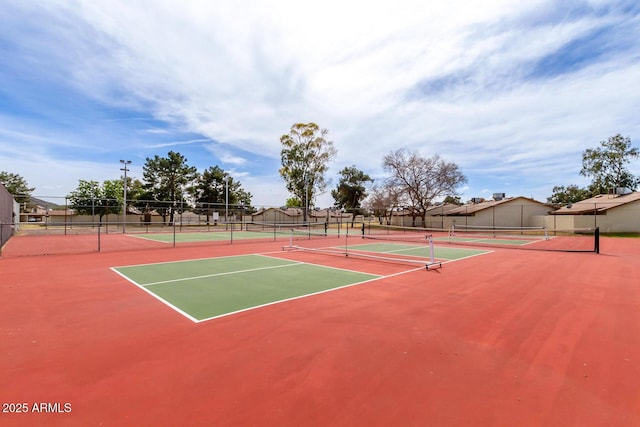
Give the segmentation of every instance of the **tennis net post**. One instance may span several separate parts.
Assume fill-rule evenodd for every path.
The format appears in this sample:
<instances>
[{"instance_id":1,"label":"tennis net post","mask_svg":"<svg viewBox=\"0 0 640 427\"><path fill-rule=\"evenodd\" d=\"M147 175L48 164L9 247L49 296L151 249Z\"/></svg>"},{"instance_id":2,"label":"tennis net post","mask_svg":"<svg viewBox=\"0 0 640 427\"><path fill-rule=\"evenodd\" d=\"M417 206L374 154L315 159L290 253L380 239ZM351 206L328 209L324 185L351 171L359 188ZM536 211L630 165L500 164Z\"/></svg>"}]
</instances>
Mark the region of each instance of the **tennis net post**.
<instances>
[{"instance_id":1,"label":"tennis net post","mask_svg":"<svg viewBox=\"0 0 640 427\"><path fill-rule=\"evenodd\" d=\"M367 239L404 242L409 241L417 243L423 240L427 240L428 261L425 265L427 270L442 268L442 262L436 261L435 254L435 249L432 234L422 234L424 230L416 229L419 234L412 234L411 238L407 238L407 236L389 235L367 235L364 222L361 228L361 239ZM348 252L346 246L344 251Z\"/></svg>"},{"instance_id":2,"label":"tennis net post","mask_svg":"<svg viewBox=\"0 0 640 427\"><path fill-rule=\"evenodd\" d=\"M442 267L442 263L440 262L436 262L435 257L435 250L433 242L433 238L432 235L427 235L429 250L429 263L426 264L426 269L428 270L441 268Z\"/></svg>"},{"instance_id":3,"label":"tennis net post","mask_svg":"<svg viewBox=\"0 0 640 427\"><path fill-rule=\"evenodd\" d=\"M442 267L442 262L436 261L433 240L430 235L423 236L427 241L427 254L407 257L396 256L386 252L379 253L362 248L358 246L350 246L348 241L351 236L347 227L346 232L344 246L341 248L336 247L330 248L317 248L303 247L294 243L293 233L288 246L283 246L281 250L286 250L301 251L348 257L369 259L390 262L401 263L418 264L427 269L425 270L430 270ZM382 240L393 243L400 243L400 241L387 238Z\"/></svg>"}]
</instances>

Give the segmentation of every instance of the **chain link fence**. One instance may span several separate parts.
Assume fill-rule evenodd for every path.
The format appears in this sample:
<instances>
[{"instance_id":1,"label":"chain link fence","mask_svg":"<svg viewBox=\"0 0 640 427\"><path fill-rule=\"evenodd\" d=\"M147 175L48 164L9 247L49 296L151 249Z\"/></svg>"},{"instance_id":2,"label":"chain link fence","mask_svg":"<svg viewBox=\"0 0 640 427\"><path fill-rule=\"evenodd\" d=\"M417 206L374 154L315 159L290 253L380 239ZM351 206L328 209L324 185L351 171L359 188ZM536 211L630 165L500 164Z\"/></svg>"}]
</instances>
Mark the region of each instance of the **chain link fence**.
<instances>
[{"instance_id":1,"label":"chain link fence","mask_svg":"<svg viewBox=\"0 0 640 427\"><path fill-rule=\"evenodd\" d=\"M0 184L0 248L2 248L12 235L15 227L13 225L15 221L14 214L14 201L13 197L4 186L5 185Z\"/></svg>"},{"instance_id":2,"label":"chain link fence","mask_svg":"<svg viewBox=\"0 0 640 427\"><path fill-rule=\"evenodd\" d=\"M627 203L606 200L591 204L582 203L557 209L543 203L503 203L491 206L470 203L462 206L444 205L433 207L424 218L402 210L394 211L387 218L359 213L355 215L335 209L312 209L306 212L301 208L231 205L219 203L189 203L181 201L138 200L127 205L126 213L121 201L114 199L87 199L81 204L71 204L66 197L35 197L36 203L22 204L18 219L14 213L13 198L3 187L0 191L0 235L3 246L20 224L20 235L94 235L85 247L76 243L68 243L79 251L104 250L104 235L140 236L154 234L183 235L187 233L210 233L202 237L203 241L214 242L234 239L230 235L223 238L221 232L240 232L258 228L271 229L304 226L310 228L325 223L329 229L343 230L346 226L358 228L358 224L379 222L394 226L421 227L446 230L455 227L489 227L500 228L535 227L556 230L600 229L604 233L640 233L640 197ZM189 239L171 238L172 242L184 242ZM262 227L251 227L251 223L267 225ZM124 243L122 247L136 247Z\"/></svg>"}]
</instances>

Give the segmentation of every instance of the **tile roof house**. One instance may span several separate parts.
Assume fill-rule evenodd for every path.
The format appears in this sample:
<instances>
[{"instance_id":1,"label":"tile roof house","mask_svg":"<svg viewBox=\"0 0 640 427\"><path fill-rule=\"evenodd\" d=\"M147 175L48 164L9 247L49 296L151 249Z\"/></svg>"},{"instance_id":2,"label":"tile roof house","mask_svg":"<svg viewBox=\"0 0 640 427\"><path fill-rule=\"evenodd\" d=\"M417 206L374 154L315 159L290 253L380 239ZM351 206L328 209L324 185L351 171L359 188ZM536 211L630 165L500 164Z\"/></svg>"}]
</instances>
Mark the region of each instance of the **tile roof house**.
<instances>
[{"instance_id":1,"label":"tile roof house","mask_svg":"<svg viewBox=\"0 0 640 427\"><path fill-rule=\"evenodd\" d=\"M252 214L252 221L256 222L277 223L303 223L304 219L304 212L302 208L273 208L272 207L262 209ZM309 222L346 222L351 220L352 214L331 209L319 210L311 209L309 212Z\"/></svg>"},{"instance_id":2,"label":"tile roof house","mask_svg":"<svg viewBox=\"0 0 640 427\"><path fill-rule=\"evenodd\" d=\"M417 216L407 209L398 210L391 213L391 224L395 226L405 226L409 227L412 226L416 227L421 226L432 228L442 228L443 218L442 220L443 215L454 209L458 208L458 205L447 203L440 204L429 207L426 211L425 219L425 223L423 226L421 217Z\"/></svg>"},{"instance_id":3,"label":"tile roof house","mask_svg":"<svg viewBox=\"0 0 640 427\"><path fill-rule=\"evenodd\" d=\"M497 200L481 200L476 199L470 203L460 206L445 213L445 228L450 228L453 224L473 226L516 227L541 227L543 221L541 218L549 213L553 209L550 205L525 197L520 196L516 197L498 197Z\"/></svg>"},{"instance_id":4,"label":"tile roof house","mask_svg":"<svg viewBox=\"0 0 640 427\"><path fill-rule=\"evenodd\" d=\"M640 192L630 192L625 194L602 194L562 207L550 213L554 217L555 228L576 228L599 227L602 232L640 232Z\"/></svg>"}]
</instances>

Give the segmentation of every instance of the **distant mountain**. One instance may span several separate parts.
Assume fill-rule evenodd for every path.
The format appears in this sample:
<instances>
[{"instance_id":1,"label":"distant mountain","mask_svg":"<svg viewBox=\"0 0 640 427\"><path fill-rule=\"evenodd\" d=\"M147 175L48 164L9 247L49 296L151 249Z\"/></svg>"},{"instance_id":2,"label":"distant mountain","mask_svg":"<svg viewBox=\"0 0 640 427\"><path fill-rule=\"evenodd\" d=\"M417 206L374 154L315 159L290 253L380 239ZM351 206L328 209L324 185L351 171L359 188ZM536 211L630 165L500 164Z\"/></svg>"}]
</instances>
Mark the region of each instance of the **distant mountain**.
<instances>
[{"instance_id":1,"label":"distant mountain","mask_svg":"<svg viewBox=\"0 0 640 427\"><path fill-rule=\"evenodd\" d=\"M63 205L59 205L59 204L41 199L32 196L31 195L29 204L32 205L43 207L48 207L51 209L60 207L64 207Z\"/></svg>"}]
</instances>

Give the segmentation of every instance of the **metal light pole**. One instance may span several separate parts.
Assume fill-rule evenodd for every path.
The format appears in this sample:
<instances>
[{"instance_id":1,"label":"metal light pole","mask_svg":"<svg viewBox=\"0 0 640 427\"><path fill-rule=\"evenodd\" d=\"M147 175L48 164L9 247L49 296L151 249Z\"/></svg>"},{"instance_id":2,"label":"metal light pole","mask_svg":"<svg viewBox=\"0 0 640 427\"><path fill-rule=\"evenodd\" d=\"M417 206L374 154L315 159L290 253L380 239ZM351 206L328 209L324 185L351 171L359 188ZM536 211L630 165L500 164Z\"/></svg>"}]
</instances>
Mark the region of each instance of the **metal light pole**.
<instances>
[{"instance_id":1,"label":"metal light pole","mask_svg":"<svg viewBox=\"0 0 640 427\"><path fill-rule=\"evenodd\" d=\"M304 211L304 220L307 224L308 223L310 222L309 215L309 202L308 191L309 183L308 179L307 170L306 169L303 173L303 178L305 189Z\"/></svg>"},{"instance_id":2,"label":"metal light pole","mask_svg":"<svg viewBox=\"0 0 640 427\"><path fill-rule=\"evenodd\" d=\"M95 203L96 191L96 187L95 183L93 184L92 185L92 229L95 225Z\"/></svg>"},{"instance_id":3,"label":"metal light pole","mask_svg":"<svg viewBox=\"0 0 640 427\"><path fill-rule=\"evenodd\" d=\"M126 225L127 203L127 172L128 170L127 165L131 164L131 160L120 160L120 164L121 163L125 166L119 170L125 171L124 172L124 196L123 219L123 235L126 231Z\"/></svg>"},{"instance_id":4,"label":"metal light pole","mask_svg":"<svg viewBox=\"0 0 640 427\"><path fill-rule=\"evenodd\" d=\"M307 225L310 221L309 214L309 185L308 181L309 180L305 181L305 214Z\"/></svg>"},{"instance_id":5,"label":"metal light pole","mask_svg":"<svg viewBox=\"0 0 640 427\"><path fill-rule=\"evenodd\" d=\"M229 176L227 175L225 175L225 221L225 226L228 222L228 184Z\"/></svg>"}]
</instances>

